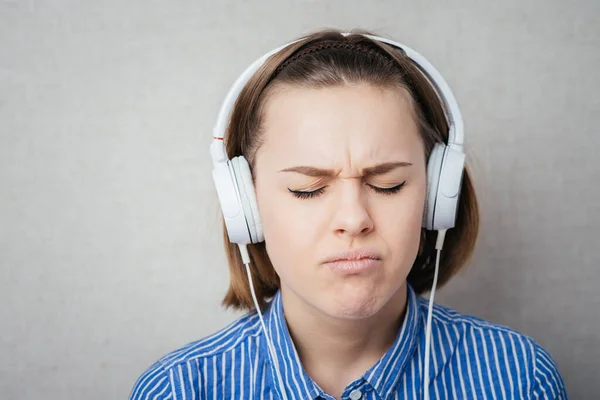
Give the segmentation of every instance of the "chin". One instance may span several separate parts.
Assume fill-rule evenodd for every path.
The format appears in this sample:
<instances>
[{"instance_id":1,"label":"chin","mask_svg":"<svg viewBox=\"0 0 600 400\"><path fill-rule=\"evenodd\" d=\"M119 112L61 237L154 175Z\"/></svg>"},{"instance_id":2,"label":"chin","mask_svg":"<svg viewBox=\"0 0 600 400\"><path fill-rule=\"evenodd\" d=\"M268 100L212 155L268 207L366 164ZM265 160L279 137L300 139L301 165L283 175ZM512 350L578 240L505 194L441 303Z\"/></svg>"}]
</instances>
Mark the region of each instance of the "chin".
<instances>
[{"instance_id":1,"label":"chin","mask_svg":"<svg viewBox=\"0 0 600 400\"><path fill-rule=\"evenodd\" d=\"M344 319L362 319L370 317L377 313L384 306L382 299L377 290L364 290L356 289L354 290L349 290L345 293L336 295L331 301L330 314L334 317Z\"/></svg>"}]
</instances>

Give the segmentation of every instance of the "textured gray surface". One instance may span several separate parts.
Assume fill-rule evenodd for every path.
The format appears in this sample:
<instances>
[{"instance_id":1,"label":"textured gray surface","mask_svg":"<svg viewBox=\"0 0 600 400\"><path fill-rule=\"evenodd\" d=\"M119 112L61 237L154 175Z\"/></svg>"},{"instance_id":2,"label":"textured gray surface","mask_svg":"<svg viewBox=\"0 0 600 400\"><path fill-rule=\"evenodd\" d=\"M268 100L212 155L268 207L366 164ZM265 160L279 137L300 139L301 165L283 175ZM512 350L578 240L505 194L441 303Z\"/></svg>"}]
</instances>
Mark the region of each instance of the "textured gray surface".
<instances>
[{"instance_id":1,"label":"textured gray surface","mask_svg":"<svg viewBox=\"0 0 600 400\"><path fill-rule=\"evenodd\" d=\"M225 2L101 1L0 1L0 318L3 327L0 337L0 392L5 399L125 398L138 375L161 354L216 330L236 316L218 308L228 278L220 242L217 205L207 157L212 125L225 92L238 73L257 56L291 38L320 27L366 28L399 40L418 50L437 66L453 88L465 116L467 144L482 207L482 232L471 266L440 292L439 302L530 334L551 352L557 362L573 399L591 399L599 393L600 313L598 237L600 221L598 178L600 59L600 3L596 1L505 1L501 3L470 1L438 1L436 7L417 1L282 1Z\"/></svg>"}]
</instances>

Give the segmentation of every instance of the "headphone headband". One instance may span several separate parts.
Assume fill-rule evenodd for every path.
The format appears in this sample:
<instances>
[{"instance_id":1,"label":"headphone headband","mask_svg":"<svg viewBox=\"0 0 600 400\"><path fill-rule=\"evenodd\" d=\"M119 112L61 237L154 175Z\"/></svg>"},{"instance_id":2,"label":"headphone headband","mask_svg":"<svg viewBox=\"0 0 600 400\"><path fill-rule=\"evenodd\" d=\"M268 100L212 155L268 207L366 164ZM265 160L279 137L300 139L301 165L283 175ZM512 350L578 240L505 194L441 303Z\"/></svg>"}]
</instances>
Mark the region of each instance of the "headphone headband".
<instances>
[{"instance_id":1,"label":"headphone headband","mask_svg":"<svg viewBox=\"0 0 600 400\"><path fill-rule=\"evenodd\" d=\"M432 64L423 56L411 48L407 46L389 39L371 35L363 35L367 38L387 44L402 50L416 65L419 69L429 80L433 86L438 96L443 102L449 126L448 135L448 145L463 152L464 138L464 129L462 116L457 102L447 82ZM221 106L216 123L213 129L213 139L221 143L226 130L226 126L235 102L241 91L250 79L268 58L290 45L300 40L296 40L276 48L262 56L250 65L236 80L228 92ZM213 162L219 162L227 159L226 155L220 151L213 151ZM352 33L341 33L346 36Z\"/></svg>"}]
</instances>

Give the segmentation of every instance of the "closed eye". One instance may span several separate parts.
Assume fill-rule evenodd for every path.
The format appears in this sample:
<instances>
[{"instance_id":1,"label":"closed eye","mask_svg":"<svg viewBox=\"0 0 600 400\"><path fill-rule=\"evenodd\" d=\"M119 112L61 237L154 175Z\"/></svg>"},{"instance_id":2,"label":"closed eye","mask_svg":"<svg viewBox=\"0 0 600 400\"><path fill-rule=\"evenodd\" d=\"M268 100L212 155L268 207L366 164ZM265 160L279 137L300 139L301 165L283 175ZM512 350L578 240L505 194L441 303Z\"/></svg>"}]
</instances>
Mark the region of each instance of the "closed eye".
<instances>
[{"instance_id":1,"label":"closed eye","mask_svg":"<svg viewBox=\"0 0 600 400\"><path fill-rule=\"evenodd\" d=\"M320 188L313 191L301 191L293 190L288 188L288 190L294 197L302 199L307 199L315 197L321 195L325 190L326 186ZM377 193L388 195L391 195L396 193L405 185L406 181L405 181L400 184L389 188L384 188L368 184L366 185L368 186Z\"/></svg>"},{"instance_id":2,"label":"closed eye","mask_svg":"<svg viewBox=\"0 0 600 400\"><path fill-rule=\"evenodd\" d=\"M405 185L406 181L405 181L400 184L389 188L383 188L371 185L367 185L371 188L375 191L375 192L389 195L393 194L397 192Z\"/></svg>"},{"instance_id":3,"label":"closed eye","mask_svg":"<svg viewBox=\"0 0 600 400\"><path fill-rule=\"evenodd\" d=\"M302 199L307 199L315 197L323 193L326 187L326 186L320 188L313 191L300 191L292 190L288 188L288 191L291 192L294 197Z\"/></svg>"}]
</instances>

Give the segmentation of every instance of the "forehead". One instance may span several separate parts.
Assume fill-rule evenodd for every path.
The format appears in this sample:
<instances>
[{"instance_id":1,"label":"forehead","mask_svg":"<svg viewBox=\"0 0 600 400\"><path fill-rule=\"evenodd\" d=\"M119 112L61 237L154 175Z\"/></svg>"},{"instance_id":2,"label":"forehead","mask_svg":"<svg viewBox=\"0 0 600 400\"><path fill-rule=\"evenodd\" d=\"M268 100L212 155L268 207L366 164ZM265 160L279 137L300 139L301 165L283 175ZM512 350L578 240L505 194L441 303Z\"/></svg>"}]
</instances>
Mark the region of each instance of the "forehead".
<instances>
[{"instance_id":1,"label":"forehead","mask_svg":"<svg viewBox=\"0 0 600 400\"><path fill-rule=\"evenodd\" d=\"M323 164L329 162L346 161L351 157L353 161L370 161L402 157L407 158L416 154L422 154L422 142L413 114L412 105L404 89L383 89L364 84L358 84L314 89L289 86L277 89L268 99L264 109L262 129L264 147L261 151L288 161L309 162L315 164Z\"/></svg>"}]
</instances>

